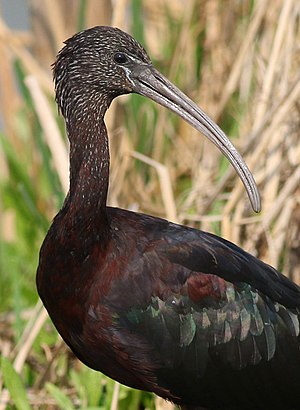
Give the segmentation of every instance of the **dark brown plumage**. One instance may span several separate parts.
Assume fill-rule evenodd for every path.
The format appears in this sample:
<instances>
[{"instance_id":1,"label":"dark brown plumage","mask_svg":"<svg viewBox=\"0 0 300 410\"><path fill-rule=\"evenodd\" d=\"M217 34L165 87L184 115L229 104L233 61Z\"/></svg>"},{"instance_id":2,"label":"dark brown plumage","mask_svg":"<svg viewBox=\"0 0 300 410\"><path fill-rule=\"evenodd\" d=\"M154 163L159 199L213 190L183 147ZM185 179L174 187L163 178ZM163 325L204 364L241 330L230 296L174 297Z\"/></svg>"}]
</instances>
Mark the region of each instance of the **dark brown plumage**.
<instances>
[{"instance_id":1,"label":"dark brown plumage","mask_svg":"<svg viewBox=\"0 0 300 410\"><path fill-rule=\"evenodd\" d=\"M299 326L300 288L281 274L228 241L208 233L171 223L165 220L106 206L109 172L109 158L107 134L103 117L113 98L125 93L138 92L171 109L212 140L232 162L243 181L255 211L260 209L259 195L251 173L220 129L191 101L154 69L144 49L126 33L111 27L96 27L77 34L66 42L54 66L56 101L65 120L70 144L70 190L61 211L56 216L41 248L37 279L38 292L56 328L79 359L89 366L131 387L151 391L188 409L300 409L299 380L300 376Z\"/></svg>"}]
</instances>

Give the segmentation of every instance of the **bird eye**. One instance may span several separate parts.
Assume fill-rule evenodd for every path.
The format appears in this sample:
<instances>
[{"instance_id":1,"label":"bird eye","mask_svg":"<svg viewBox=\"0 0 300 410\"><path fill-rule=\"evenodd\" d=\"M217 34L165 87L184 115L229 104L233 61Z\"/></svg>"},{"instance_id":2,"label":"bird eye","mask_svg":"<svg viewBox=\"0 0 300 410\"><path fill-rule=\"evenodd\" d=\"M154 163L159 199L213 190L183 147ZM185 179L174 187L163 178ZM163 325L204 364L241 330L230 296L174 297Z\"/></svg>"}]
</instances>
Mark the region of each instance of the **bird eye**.
<instances>
[{"instance_id":1,"label":"bird eye","mask_svg":"<svg viewBox=\"0 0 300 410\"><path fill-rule=\"evenodd\" d=\"M119 64L124 64L128 62L128 58L126 54L122 52L119 52L115 53L114 57L114 61Z\"/></svg>"}]
</instances>

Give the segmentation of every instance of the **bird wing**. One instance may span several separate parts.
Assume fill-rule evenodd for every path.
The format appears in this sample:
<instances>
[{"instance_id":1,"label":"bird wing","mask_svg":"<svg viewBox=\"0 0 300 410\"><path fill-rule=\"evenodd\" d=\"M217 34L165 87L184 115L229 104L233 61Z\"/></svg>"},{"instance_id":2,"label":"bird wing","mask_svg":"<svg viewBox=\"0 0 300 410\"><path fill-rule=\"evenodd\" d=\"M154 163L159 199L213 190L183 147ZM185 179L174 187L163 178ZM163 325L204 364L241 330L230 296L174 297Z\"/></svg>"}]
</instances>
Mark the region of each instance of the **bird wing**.
<instances>
[{"instance_id":1,"label":"bird wing","mask_svg":"<svg viewBox=\"0 0 300 410\"><path fill-rule=\"evenodd\" d=\"M119 311L122 325L151 339L154 344L174 345L183 351L189 346L206 351L193 353L198 357L204 354L217 355L234 367L239 368L265 360L270 360L275 354L278 332L285 333L290 337L297 337L299 333L298 309L300 305L300 288L270 266L264 263L230 242L211 234L143 215L139 218L135 213L130 220L131 213L126 214L126 221L131 220L127 232L130 238L130 226L140 233L139 238L127 268L128 274L124 273L112 286L110 294L114 296L116 307L121 300L122 306Z\"/></svg>"}]
</instances>

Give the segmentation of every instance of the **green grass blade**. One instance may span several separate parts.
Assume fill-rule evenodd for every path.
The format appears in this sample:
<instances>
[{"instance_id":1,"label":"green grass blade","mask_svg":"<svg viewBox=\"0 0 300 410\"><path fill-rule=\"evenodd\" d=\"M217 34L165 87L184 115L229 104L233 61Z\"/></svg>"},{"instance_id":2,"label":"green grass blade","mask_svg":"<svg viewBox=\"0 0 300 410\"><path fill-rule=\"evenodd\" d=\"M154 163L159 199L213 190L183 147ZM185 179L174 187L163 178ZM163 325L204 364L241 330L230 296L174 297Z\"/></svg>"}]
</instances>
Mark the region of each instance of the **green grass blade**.
<instances>
[{"instance_id":1,"label":"green grass blade","mask_svg":"<svg viewBox=\"0 0 300 410\"><path fill-rule=\"evenodd\" d=\"M86 8L87 2L86 0L80 0L79 7L78 20L77 24L78 30L79 31L83 30L85 28L86 12L87 6Z\"/></svg>"},{"instance_id":2,"label":"green grass blade","mask_svg":"<svg viewBox=\"0 0 300 410\"><path fill-rule=\"evenodd\" d=\"M132 33L134 37L135 38L142 44L146 47L144 35L144 20L142 16L143 16L143 5L141 0L132 0Z\"/></svg>"},{"instance_id":3,"label":"green grass blade","mask_svg":"<svg viewBox=\"0 0 300 410\"><path fill-rule=\"evenodd\" d=\"M6 357L2 357L1 364L1 368L5 385L9 392L12 400L17 409L18 410L31 410L31 407L29 403L27 398L26 391L22 382L20 375L16 372L11 363Z\"/></svg>"},{"instance_id":4,"label":"green grass blade","mask_svg":"<svg viewBox=\"0 0 300 410\"><path fill-rule=\"evenodd\" d=\"M46 383L46 387L51 396L53 397L60 409L65 410L75 410L75 408L72 403L71 401L64 392L57 387L51 383Z\"/></svg>"}]
</instances>

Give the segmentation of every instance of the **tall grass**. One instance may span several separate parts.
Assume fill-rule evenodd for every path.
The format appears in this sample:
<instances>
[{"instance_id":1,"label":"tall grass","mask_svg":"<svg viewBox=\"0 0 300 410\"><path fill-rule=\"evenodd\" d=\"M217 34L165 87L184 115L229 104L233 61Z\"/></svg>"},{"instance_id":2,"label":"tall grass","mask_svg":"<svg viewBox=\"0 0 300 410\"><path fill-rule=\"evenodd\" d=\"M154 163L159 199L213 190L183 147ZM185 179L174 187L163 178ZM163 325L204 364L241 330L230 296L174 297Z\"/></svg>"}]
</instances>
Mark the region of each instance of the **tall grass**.
<instances>
[{"instance_id":1,"label":"tall grass","mask_svg":"<svg viewBox=\"0 0 300 410\"><path fill-rule=\"evenodd\" d=\"M242 152L259 185L264 210L258 215L253 215L243 188L232 169L216 150L189 126L165 110L138 96L121 97L114 103L106 117L109 128L112 159L109 204L141 211L214 232L235 242L300 283L300 186L299 104L300 90L299 56L300 30L299 21L300 5L298 0L274 0L271 8L266 0L236 2L212 0L166 0L72 1L55 0L40 2L31 0L32 30L28 33L9 30L0 16L0 105L4 126L0 134L0 213L0 337L2 361L2 376L0 380L0 409L10 408L115 409L165 409L170 405L155 399L152 395L128 389L81 365L63 344L38 301L34 280L40 246L52 218L61 205L67 186L67 148L62 119L58 117L53 97L50 65L64 40L78 30L98 23L117 26L130 32L143 43L158 68L206 110L223 128Z\"/></svg>"}]
</instances>

